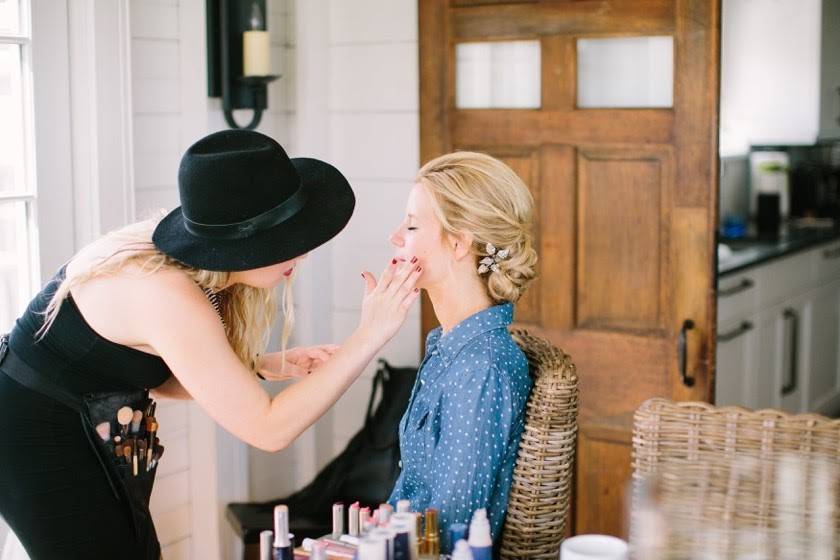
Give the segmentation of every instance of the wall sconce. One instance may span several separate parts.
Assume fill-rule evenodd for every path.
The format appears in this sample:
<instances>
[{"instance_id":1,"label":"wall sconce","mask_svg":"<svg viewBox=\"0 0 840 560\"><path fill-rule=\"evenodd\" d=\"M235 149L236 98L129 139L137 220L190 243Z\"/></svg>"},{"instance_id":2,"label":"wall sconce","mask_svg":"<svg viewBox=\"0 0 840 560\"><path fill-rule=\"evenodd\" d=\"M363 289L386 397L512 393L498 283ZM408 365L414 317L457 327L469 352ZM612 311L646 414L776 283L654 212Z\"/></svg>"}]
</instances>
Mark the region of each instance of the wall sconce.
<instances>
[{"instance_id":1,"label":"wall sconce","mask_svg":"<svg viewBox=\"0 0 840 560\"><path fill-rule=\"evenodd\" d=\"M281 76L270 74L270 43L265 19L266 9L266 0L206 0L208 75L208 96L221 98L225 120L231 128L254 129L259 123L263 112L267 107L267 85ZM253 109L252 121L243 127L237 124L233 115L234 109Z\"/></svg>"}]
</instances>

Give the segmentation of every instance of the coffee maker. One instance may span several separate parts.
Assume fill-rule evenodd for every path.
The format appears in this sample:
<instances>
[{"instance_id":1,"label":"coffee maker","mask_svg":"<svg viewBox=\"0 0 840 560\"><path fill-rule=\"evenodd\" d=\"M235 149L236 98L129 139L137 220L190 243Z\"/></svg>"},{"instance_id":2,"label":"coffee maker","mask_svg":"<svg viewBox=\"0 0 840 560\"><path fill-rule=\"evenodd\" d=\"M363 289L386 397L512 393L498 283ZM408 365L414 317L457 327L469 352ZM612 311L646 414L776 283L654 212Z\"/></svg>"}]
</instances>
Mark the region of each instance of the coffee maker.
<instances>
[{"instance_id":1,"label":"coffee maker","mask_svg":"<svg viewBox=\"0 0 840 560\"><path fill-rule=\"evenodd\" d=\"M835 141L818 144L810 148L806 157L792 166L790 180L790 216L797 217L830 218L835 220L835 225L840 224L840 141Z\"/></svg>"}]
</instances>

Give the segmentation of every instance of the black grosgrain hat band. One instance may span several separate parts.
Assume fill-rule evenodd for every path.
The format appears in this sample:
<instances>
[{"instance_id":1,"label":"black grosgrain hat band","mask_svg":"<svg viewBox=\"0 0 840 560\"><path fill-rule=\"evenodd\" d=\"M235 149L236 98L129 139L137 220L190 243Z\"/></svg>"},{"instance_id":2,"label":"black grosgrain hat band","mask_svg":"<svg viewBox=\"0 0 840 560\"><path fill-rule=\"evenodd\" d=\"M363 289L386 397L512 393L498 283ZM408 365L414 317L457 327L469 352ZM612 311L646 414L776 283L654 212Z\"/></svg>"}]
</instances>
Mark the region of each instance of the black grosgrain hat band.
<instances>
[{"instance_id":1,"label":"black grosgrain hat band","mask_svg":"<svg viewBox=\"0 0 840 560\"><path fill-rule=\"evenodd\" d=\"M196 236L211 239L241 239L249 237L259 232L273 228L296 215L304 206L308 197L302 184L296 192L281 204L265 212L246 220L238 222L225 224L203 224L190 220L185 214L183 217L185 230Z\"/></svg>"}]
</instances>

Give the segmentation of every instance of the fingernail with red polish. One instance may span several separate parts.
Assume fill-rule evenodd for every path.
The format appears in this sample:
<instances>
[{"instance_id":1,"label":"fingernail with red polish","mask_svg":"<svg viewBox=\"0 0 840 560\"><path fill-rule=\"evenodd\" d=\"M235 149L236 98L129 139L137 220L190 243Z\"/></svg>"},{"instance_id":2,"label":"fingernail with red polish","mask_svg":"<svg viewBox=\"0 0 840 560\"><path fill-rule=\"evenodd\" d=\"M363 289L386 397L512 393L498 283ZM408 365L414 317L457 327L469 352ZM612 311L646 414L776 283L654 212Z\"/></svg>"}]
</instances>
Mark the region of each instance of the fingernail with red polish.
<instances>
[{"instance_id":1,"label":"fingernail with red polish","mask_svg":"<svg viewBox=\"0 0 840 560\"><path fill-rule=\"evenodd\" d=\"M391 265L396 264L397 260L396 259L392 259L391 264L393 264Z\"/></svg>"},{"instance_id":2,"label":"fingernail with red polish","mask_svg":"<svg viewBox=\"0 0 840 560\"><path fill-rule=\"evenodd\" d=\"M423 269L419 266L417 267L416 268L417 272L419 272Z\"/></svg>"},{"instance_id":3,"label":"fingernail with red polish","mask_svg":"<svg viewBox=\"0 0 840 560\"><path fill-rule=\"evenodd\" d=\"M419 288L414 288L414 292L416 293L420 291Z\"/></svg>"},{"instance_id":4,"label":"fingernail with red polish","mask_svg":"<svg viewBox=\"0 0 840 560\"><path fill-rule=\"evenodd\" d=\"M416 256L412 258L410 262L412 263L410 264L415 264L413 263L417 262L417 258Z\"/></svg>"}]
</instances>

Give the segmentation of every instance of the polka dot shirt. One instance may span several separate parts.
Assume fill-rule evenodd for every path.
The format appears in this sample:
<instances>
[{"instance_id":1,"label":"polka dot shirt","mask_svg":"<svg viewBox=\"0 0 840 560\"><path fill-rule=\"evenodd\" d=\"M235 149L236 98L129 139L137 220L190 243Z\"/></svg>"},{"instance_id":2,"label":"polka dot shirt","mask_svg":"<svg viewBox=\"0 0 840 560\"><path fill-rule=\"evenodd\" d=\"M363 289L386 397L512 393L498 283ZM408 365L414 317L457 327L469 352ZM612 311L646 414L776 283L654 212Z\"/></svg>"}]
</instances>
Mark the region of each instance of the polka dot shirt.
<instances>
[{"instance_id":1,"label":"polka dot shirt","mask_svg":"<svg viewBox=\"0 0 840 560\"><path fill-rule=\"evenodd\" d=\"M473 512L479 508L487 509L494 541L499 537L506 510L509 491L520 438L524 427L524 412L531 385L526 358L506 330L513 317L513 305L508 303L487 308L464 320L443 336L439 327L428 334L425 354L407 409L400 423L401 472L389 500L393 506L400 499L410 499L412 511L422 511L430 507L438 509L441 533L445 535L451 523L469 523Z\"/></svg>"}]
</instances>

